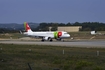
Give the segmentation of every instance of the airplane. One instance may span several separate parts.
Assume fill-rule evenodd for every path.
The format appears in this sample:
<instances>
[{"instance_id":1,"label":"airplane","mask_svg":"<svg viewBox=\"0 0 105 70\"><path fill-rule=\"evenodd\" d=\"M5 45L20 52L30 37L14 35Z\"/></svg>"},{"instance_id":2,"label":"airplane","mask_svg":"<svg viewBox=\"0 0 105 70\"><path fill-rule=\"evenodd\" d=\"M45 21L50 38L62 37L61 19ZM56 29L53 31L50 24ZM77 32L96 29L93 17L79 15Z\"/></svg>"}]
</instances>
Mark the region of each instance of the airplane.
<instances>
[{"instance_id":1,"label":"airplane","mask_svg":"<svg viewBox=\"0 0 105 70\"><path fill-rule=\"evenodd\" d=\"M69 38L70 36L67 32L63 31L55 31L51 32L53 31L40 32L33 32L27 22L24 22L24 25L26 32L22 33L25 35L33 37L37 37L38 39L38 37L43 39L40 41L47 41L47 40L51 42L52 41L54 41L51 39L55 39L60 41L64 38Z\"/></svg>"}]
</instances>

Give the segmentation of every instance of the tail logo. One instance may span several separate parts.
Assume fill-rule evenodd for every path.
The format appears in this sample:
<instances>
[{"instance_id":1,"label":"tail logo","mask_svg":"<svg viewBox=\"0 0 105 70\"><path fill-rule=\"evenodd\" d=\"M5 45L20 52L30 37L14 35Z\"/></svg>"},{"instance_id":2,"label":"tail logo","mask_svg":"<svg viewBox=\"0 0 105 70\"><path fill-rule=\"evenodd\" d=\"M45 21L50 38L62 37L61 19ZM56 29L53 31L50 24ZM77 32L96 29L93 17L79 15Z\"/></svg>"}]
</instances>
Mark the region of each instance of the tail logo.
<instances>
[{"instance_id":1,"label":"tail logo","mask_svg":"<svg viewBox=\"0 0 105 70\"><path fill-rule=\"evenodd\" d=\"M26 29L27 31L31 29L30 28L28 24L26 22Z\"/></svg>"},{"instance_id":2,"label":"tail logo","mask_svg":"<svg viewBox=\"0 0 105 70\"><path fill-rule=\"evenodd\" d=\"M24 22L24 26L26 31L31 30L27 22Z\"/></svg>"}]
</instances>

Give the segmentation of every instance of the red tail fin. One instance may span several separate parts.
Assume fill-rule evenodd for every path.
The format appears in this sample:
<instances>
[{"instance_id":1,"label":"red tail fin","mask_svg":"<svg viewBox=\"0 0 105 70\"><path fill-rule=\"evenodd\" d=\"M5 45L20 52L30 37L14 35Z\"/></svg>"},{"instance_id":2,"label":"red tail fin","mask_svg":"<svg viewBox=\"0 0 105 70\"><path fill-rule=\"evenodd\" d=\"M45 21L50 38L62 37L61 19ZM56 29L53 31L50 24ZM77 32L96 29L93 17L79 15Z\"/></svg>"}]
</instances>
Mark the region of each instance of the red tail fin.
<instances>
[{"instance_id":1,"label":"red tail fin","mask_svg":"<svg viewBox=\"0 0 105 70\"><path fill-rule=\"evenodd\" d=\"M30 27L27 22L24 22L24 26L26 31L28 32L32 32L31 28Z\"/></svg>"}]
</instances>

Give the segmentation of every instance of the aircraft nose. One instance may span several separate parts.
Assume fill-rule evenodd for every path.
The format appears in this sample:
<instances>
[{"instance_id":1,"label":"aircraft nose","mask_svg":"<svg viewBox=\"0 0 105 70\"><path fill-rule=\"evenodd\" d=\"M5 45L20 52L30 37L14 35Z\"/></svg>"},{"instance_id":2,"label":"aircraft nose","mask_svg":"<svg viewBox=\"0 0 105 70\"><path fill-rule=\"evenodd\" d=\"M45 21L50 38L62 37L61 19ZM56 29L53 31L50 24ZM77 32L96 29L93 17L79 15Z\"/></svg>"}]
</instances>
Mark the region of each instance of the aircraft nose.
<instances>
[{"instance_id":1,"label":"aircraft nose","mask_svg":"<svg viewBox=\"0 0 105 70\"><path fill-rule=\"evenodd\" d=\"M67 36L70 37L69 33Z\"/></svg>"}]
</instances>

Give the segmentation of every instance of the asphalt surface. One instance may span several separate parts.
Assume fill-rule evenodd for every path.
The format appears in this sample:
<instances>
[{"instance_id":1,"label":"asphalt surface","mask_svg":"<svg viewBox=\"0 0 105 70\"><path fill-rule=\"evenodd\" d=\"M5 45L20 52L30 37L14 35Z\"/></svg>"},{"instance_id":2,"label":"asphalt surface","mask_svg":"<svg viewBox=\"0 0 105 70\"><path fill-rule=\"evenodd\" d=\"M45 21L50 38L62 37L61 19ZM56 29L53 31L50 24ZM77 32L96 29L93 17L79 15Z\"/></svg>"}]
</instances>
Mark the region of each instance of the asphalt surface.
<instances>
[{"instance_id":1,"label":"asphalt surface","mask_svg":"<svg viewBox=\"0 0 105 70\"><path fill-rule=\"evenodd\" d=\"M34 45L53 45L58 46L71 47L80 47L93 48L105 48L105 40L91 40L93 41L89 40L80 40L78 41L74 40L76 41L72 40L74 41L63 42L55 41L57 42L53 41L55 42L44 41L46 42L34 41L28 41L14 40L0 40L0 43L11 44L21 44Z\"/></svg>"}]
</instances>

